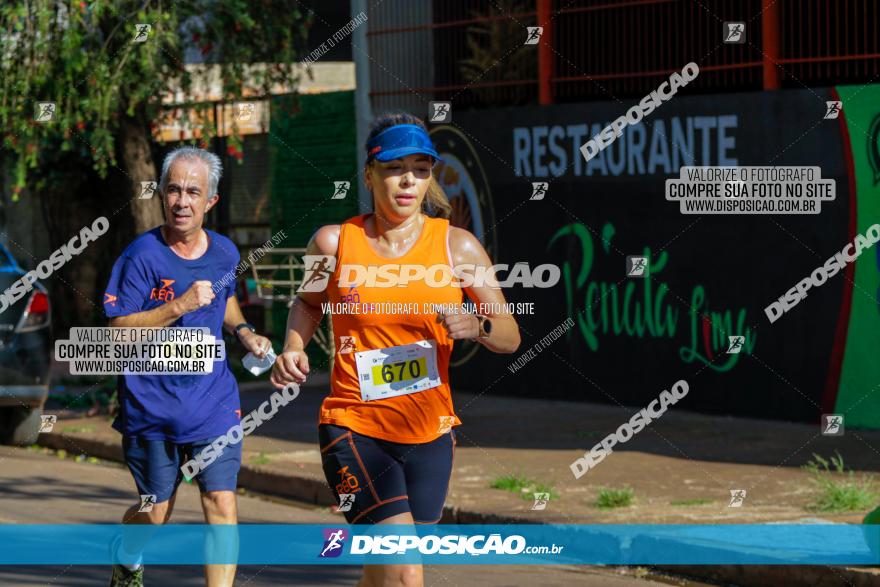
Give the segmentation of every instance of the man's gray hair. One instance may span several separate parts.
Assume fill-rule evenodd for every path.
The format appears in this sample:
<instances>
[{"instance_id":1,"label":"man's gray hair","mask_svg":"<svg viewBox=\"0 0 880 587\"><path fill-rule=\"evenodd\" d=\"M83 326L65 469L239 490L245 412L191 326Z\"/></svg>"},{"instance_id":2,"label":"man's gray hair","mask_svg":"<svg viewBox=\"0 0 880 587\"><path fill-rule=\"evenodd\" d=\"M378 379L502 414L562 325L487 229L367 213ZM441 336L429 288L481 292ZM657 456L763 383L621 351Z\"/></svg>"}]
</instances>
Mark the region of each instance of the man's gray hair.
<instances>
[{"instance_id":1,"label":"man's gray hair","mask_svg":"<svg viewBox=\"0 0 880 587\"><path fill-rule=\"evenodd\" d=\"M223 172L221 159L217 155L206 150L190 146L184 146L173 150L166 155L162 165L159 187L163 196L169 180L168 175L172 164L179 159L194 159L204 162L208 168L208 194L204 195L207 198L213 197L217 192L218 185Z\"/></svg>"}]
</instances>

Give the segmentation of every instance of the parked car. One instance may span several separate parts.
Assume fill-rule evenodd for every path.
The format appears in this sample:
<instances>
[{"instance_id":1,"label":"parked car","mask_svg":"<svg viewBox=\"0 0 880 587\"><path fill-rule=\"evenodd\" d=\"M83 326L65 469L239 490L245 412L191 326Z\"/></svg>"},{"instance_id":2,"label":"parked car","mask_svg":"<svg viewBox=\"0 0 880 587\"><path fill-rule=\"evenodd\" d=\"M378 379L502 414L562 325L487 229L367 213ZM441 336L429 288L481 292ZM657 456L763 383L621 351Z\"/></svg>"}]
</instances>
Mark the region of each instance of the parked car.
<instances>
[{"instance_id":1,"label":"parked car","mask_svg":"<svg viewBox=\"0 0 880 587\"><path fill-rule=\"evenodd\" d=\"M37 281L33 289L0 313L0 443L21 445L35 442L39 432L43 407L48 396L51 361L52 340L50 306L48 292L44 285ZM26 274L6 248L0 243L0 293L5 292L9 287Z\"/></svg>"}]
</instances>

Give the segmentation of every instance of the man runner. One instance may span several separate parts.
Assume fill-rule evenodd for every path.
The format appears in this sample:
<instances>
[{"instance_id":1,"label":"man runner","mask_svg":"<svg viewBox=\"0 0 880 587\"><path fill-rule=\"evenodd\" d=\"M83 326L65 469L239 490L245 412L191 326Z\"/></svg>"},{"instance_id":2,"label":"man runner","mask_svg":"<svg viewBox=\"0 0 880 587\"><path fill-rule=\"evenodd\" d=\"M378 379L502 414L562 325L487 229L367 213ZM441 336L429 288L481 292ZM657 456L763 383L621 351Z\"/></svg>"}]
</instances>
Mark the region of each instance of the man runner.
<instances>
[{"instance_id":1,"label":"man runner","mask_svg":"<svg viewBox=\"0 0 880 587\"><path fill-rule=\"evenodd\" d=\"M222 340L222 327L237 334L244 347L261 358L272 344L246 323L234 294L234 281L215 295L211 286L233 272L241 257L230 239L202 227L204 216L219 200L217 189L222 170L220 159L210 152L185 146L170 152L164 160L158 188L166 222L135 239L115 262L105 295L104 309L112 327L207 327L217 340ZM212 373L201 375L121 375L119 381L120 412L112 426L123 434L124 457L142 499L123 515L123 524L164 524L170 519L183 464L239 423L241 414L237 383L224 360L214 362ZM207 524L237 524L236 488L242 447L239 443L227 446L220 456L195 477L201 490L202 506ZM115 587L143 586L143 568L137 557L145 544L127 536L112 546L115 561L110 586ZM236 565L205 565L206 583L209 587L232 587ZM142 507L145 498L155 502L151 509Z\"/></svg>"}]
</instances>

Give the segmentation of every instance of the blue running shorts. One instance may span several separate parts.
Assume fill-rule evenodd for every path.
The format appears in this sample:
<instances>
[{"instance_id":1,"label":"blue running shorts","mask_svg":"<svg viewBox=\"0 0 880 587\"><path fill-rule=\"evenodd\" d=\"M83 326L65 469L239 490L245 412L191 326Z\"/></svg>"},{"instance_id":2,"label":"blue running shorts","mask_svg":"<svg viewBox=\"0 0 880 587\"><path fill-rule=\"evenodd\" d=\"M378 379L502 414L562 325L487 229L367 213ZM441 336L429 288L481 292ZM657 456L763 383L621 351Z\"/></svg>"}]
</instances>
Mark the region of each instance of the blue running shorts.
<instances>
[{"instance_id":1,"label":"blue running shorts","mask_svg":"<svg viewBox=\"0 0 880 587\"><path fill-rule=\"evenodd\" d=\"M123 448L126 463L133 477L140 495L156 495L156 503L161 503L170 499L183 479L181 466L217 439L213 438L181 444L163 440L148 440L137 437L123 437ZM241 464L242 442L232 445L227 445L220 456L197 474L195 478L202 492L213 491L235 491L237 486L237 477Z\"/></svg>"}]
</instances>

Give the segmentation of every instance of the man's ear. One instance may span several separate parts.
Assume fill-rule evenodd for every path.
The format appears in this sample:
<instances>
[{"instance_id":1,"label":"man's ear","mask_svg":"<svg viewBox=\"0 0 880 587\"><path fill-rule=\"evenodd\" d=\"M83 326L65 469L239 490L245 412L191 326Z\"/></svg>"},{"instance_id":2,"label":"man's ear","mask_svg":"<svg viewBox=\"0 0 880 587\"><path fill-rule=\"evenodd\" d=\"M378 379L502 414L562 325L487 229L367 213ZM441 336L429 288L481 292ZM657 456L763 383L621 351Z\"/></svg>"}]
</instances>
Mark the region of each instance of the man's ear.
<instances>
[{"instance_id":1,"label":"man's ear","mask_svg":"<svg viewBox=\"0 0 880 587\"><path fill-rule=\"evenodd\" d=\"M207 203L206 212L208 211L216 205L220 198L219 194L215 194L212 198L209 199Z\"/></svg>"}]
</instances>

